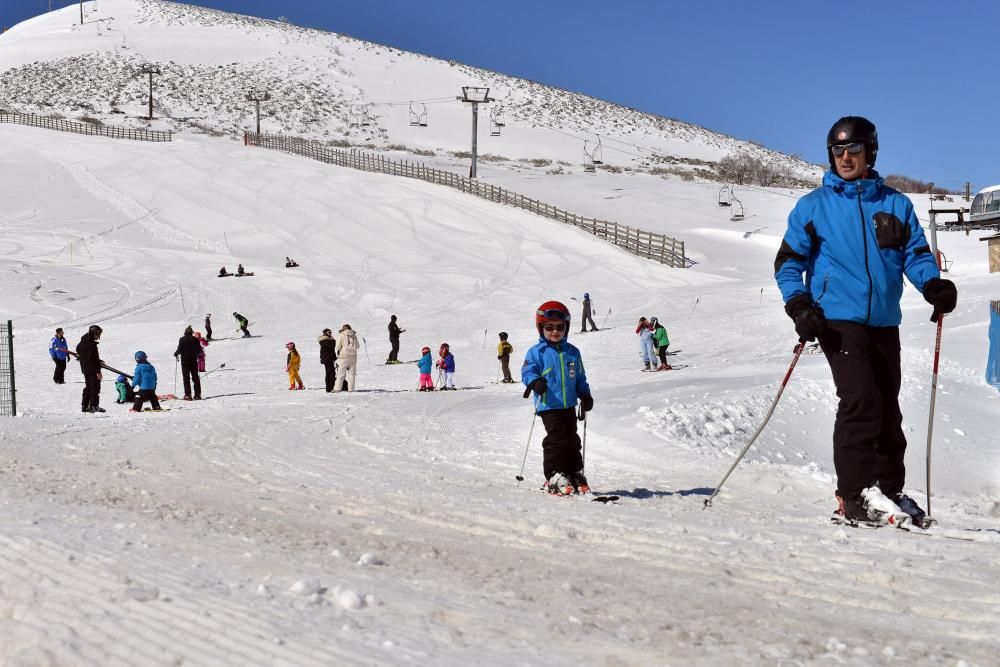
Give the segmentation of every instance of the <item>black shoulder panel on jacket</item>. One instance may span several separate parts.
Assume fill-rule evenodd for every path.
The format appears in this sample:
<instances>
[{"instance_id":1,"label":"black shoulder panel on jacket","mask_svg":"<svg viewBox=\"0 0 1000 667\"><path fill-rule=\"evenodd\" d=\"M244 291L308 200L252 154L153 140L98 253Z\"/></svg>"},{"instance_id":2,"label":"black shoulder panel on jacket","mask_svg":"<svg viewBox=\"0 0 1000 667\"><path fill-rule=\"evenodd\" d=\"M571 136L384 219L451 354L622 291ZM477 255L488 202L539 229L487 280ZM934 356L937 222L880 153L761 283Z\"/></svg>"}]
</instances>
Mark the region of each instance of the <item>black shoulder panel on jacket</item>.
<instances>
[{"instance_id":1,"label":"black shoulder panel on jacket","mask_svg":"<svg viewBox=\"0 0 1000 667\"><path fill-rule=\"evenodd\" d=\"M790 259L796 259L801 261L805 261L809 258L795 252L783 238L782 244L777 254L774 265L774 271L776 274L783 264ZM806 224L804 228L810 239L810 252L814 251L818 243L818 239L813 222L811 221Z\"/></svg>"},{"instance_id":2,"label":"black shoulder panel on jacket","mask_svg":"<svg viewBox=\"0 0 1000 667\"><path fill-rule=\"evenodd\" d=\"M929 246L925 245L926 246L921 246L915 249L914 252L915 255L930 254L931 250Z\"/></svg>"}]
</instances>

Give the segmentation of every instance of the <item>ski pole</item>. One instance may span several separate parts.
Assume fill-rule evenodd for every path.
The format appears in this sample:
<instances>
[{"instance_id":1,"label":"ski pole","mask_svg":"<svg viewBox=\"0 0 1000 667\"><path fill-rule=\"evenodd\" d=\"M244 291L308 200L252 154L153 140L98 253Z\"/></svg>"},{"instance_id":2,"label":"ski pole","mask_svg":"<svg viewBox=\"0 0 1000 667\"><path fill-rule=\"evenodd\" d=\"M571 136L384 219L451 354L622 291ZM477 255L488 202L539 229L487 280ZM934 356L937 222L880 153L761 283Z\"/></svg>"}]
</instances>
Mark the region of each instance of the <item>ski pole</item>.
<instances>
[{"instance_id":1,"label":"ski pole","mask_svg":"<svg viewBox=\"0 0 1000 667\"><path fill-rule=\"evenodd\" d=\"M202 374L202 378L218 370L223 369L227 366L224 362L217 367L207 372Z\"/></svg>"},{"instance_id":2,"label":"ski pole","mask_svg":"<svg viewBox=\"0 0 1000 667\"><path fill-rule=\"evenodd\" d=\"M177 390L177 376L178 370L179 360L176 356L175 359L175 364L174 385L174 389L173 393L176 394Z\"/></svg>"},{"instance_id":3,"label":"ski pole","mask_svg":"<svg viewBox=\"0 0 1000 667\"><path fill-rule=\"evenodd\" d=\"M362 337L363 343L365 350L367 359L370 367L372 366L368 352L367 344L365 339L366 338Z\"/></svg>"},{"instance_id":4,"label":"ski pole","mask_svg":"<svg viewBox=\"0 0 1000 667\"><path fill-rule=\"evenodd\" d=\"M580 414L577 419L583 421L583 426L582 449L581 455L582 459L582 465L581 472L585 472L587 426L587 414L583 409L582 403L580 409Z\"/></svg>"},{"instance_id":5,"label":"ski pole","mask_svg":"<svg viewBox=\"0 0 1000 667\"><path fill-rule=\"evenodd\" d=\"M747 452L753 443L763 430L771 417L787 383L800 357L805 346L805 341L801 339L795 349L794 356L790 366L784 377L776 395L765 418L749 440L716 487L710 497L704 501L704 510L712 506L712 501L718 494L726 481Z\"/></svg>"},{"instance_id":6,"label":"ski pole","mask_svg":"<svg viewBox=\"0 0 1000 667\"><path fill-rule=\"evenodd\" d=\"M940 350L944 315L939 313L937 321L936 339L933 363L933 370L928 420L926 454L926 489L927 503L926 518L931 517L931 448L936 396L936 390L938 378Z\"/></svg>"},{"instance_id":7,"label":"ski pole","mask_svg":"<svg viewBox=\"0 0 1000 667\"><path fill-rule=\"evenodd\" d=\"M502 371L502 365L500 361L498 361L498 373L496 381L497 384L501 383L500 382Z\"/></svg>"},{"instance_id":8,"label":"ski pole","mask_svg":"<svg viewBox=\"0 0 1000 667\"><path fill-rule=\"evenodd\" d=\"M612 308L609 308L601 327L602 329L605 328L609 315L610 316Z\"/></svg>"},{"instance_id":9,"label":"ski pole","mask_svg":"<svg viewBox=\"0 0 1000 667\"><path fill-rule=\"evenodd\" d=\"M695 302L690 312L689 311L689 315L692 314L700 301L700 297L698 297Z\"/></svg>"},{"instance_id":10,"label":"ski pole","mask_svg":"<svg viewBox=\"0 0 1000 667\"><path fill-rule=\"evenodd\" d=\"M519 474L515 477L518 483L517 486L519 486L520 482L524 480L523 473L526 462L526 458L529 450L534 427L537 420L538 413L535 412L529 432L528 440L527 441L521 468Z\"/></svg>"},{"instance_id":11,"label":"ski pole","mask_svg":"<svg viewBox=\"0 0 1000 667\"><path fill-rule=\"evenodd\" d=\"M486 349L485 348L487 333L487 329L484 329L484 338L483 342L482 349Z\"/></svg>"}]
</instances>

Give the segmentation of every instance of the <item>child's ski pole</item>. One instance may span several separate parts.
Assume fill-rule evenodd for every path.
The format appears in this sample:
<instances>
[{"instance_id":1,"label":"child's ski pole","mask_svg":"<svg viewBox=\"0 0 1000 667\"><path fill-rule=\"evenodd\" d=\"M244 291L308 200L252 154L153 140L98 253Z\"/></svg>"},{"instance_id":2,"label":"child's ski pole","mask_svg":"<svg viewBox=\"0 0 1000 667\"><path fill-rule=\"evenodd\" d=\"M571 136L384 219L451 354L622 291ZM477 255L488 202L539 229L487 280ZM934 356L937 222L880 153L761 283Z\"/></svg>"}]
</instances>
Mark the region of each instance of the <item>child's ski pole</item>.
<instances>
[{"instance_id":1,"label":"child's ski pole","mask_svg":"<svg viewBox=\"0 0 1000 667\"><path fill-rule=\"evenodd\" d=\"M538 413L535 412L529 432L529 434L519 474L515 477L518 483L517 486L519 486L520 482L524 480L523 473L526 462L526 458L529 450L534 427L537 420Z\"/></svg>"},{"instance_id":2,"label":"child's ski pole","mask_svg":"<svg viewBox=\"0 0 1000 667\"><path fill-rule=\"evenodd\" d=\"M610 308L609 308L602 324L601 329L605 328L608 319L611 313L612 309Z\"/></svg>"},{"instance_id":3,"label":"child's ski pole","mask_svg":"<svg viewBox=\"0 0 1000 667\"><path fill-rule=\"evenodd\" d=\"M177 390L177 375L179 363L179 359L175 356L175 365L174 384L174 388L173 393L176 394Z\"/></svg>"},{"instance_id":4,"label":"child's ski pole","mask_svg":"<svg viewBox=\"0 0 1000 667\"><path fill-rule=\"evenodd\" d=\"M483 342L482 349L485 349L487 333L488 329L484 329L484 338Z\"/></svg>"}]
</instances>

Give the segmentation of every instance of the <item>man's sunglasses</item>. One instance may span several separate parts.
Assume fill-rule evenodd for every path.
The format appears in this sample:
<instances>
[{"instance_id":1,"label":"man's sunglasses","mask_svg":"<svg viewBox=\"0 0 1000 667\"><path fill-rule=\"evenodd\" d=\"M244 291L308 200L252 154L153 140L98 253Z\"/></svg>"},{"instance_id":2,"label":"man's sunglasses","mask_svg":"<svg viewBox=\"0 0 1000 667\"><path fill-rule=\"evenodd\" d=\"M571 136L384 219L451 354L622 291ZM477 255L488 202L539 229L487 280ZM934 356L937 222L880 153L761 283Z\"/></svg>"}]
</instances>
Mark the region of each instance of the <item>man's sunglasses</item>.
<instances>
[{"instance_id":1,"label":"man's sunglasses","mask_svg":"<svg viewBox=\"0 0 1000 667\"><path fill-rule=\"evenodd\" d=\"M832 145L830 148L833 155L839 157L846 151L851 154L856 154L860 153L864 150L865 146L863 143L856 142L854 143Z\"/></svg>"}]
</instances>

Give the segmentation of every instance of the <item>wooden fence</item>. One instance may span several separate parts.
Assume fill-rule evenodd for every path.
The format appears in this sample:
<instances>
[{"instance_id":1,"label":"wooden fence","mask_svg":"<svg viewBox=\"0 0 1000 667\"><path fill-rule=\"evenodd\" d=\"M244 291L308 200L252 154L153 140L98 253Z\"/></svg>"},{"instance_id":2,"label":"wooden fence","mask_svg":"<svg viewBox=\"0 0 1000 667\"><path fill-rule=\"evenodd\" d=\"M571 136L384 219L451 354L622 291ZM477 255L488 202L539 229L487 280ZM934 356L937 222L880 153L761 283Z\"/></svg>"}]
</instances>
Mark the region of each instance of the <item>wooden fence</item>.
<instances>
[{"instance_id":1,"label":"wooden fence","mask_svg":"<svg viewBox=\"0 0 1000 667\"><path fill-rule=\"evenodd\" d=\"M172 132L96 125L91 123L70 121L62 119L44 117L31 114L10 113L0 112L0 123L13 123L86 135L103 136L112 138L154 142L172 142Z\"/></svg>"},{"instance_id":2,"label":"wooden fence","mask_svg":"<svg viewBox=\"0 0 1000 667\"><path fill-rule=\"evenodd\" d=\"M684 242L659 234L644 231L614 222L585 217L494 185L446 171L430 168L423 164L391 160L375 153L331 148L319 142L292 137L246 132L244 136L245 145L278 150L345 167L418 179L450 187L489 200L517 207L539 215L573 225L608 241L636 255L674 267L685 268L694 264L685 257Z\"/></svg>"}]
</instances>

